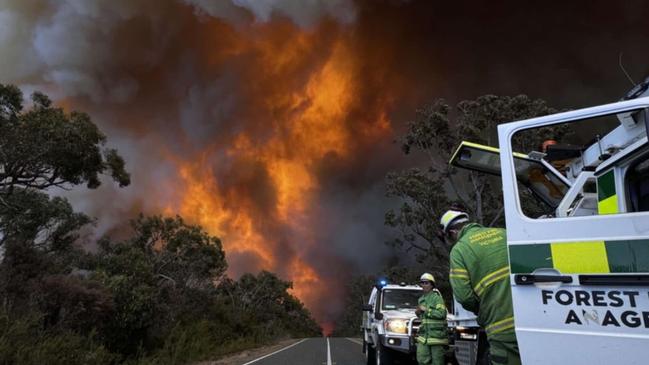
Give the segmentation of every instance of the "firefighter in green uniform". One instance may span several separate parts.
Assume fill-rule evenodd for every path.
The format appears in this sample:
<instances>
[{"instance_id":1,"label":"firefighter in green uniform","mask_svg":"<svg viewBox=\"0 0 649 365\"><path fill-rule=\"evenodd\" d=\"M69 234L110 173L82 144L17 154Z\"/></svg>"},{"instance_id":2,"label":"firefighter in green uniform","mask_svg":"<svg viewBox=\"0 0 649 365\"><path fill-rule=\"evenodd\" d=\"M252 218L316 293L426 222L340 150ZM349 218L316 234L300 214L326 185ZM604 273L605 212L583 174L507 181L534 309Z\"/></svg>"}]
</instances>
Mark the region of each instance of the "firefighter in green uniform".
<instances>
[{"instance_id":1,"label":"firefighter in green uniform","mask_svg":"<svg viewBox=\"0 0 649 365\"><path fill-rule=\"evenodd\" d=\"M416 356L419 365L444 365L444 346L448 345L447 326L447 311L441 294L435 287L435 281L433 275L425 272L420 279L420 284L423 289L424 293L418 300L418 307L416 311L417 316L421 319L421 323L417 338L417 351Z\"/></svg>"},{"instance_id":2,"label":"firefighter in green uniform","mask_svg":"<svg viewBox=\"0 0 649 365\"><path fill-rule=\"evenodd\" d=\"M490 358L492 364L501 365L521 364L514 326L513 308L510 284L510 274L505 230L498 228L487 228L475 223L470 223L468 214L458 210L448 210L440 220L446 238L455 244L450 253L450 281L455 299L466 309L475 313L479 324L485 329L490 346Z\"/></svg>"}]
</instances>

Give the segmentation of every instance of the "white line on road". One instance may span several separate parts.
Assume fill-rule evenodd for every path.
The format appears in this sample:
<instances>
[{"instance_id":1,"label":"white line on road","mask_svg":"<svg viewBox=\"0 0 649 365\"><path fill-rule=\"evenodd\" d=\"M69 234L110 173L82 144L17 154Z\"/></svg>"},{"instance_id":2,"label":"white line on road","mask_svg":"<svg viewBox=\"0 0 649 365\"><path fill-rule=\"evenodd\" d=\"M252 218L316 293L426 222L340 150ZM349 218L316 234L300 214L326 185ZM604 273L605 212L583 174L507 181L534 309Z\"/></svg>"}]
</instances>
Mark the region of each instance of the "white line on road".
<instances>
[{"instance_id":1,"label":"white line on road","mask_svg":"<svg viewBox=\"0 0 649 365\"><path fill-rule=\"evenodd\" d=\"M362 346L362 342L360 340L351 338L345 338L348 340L354 343Z\"/></svg>"},{"instance_id":2,"label":"white line on road","mask_svg":"<svg viewBox=\"0 0 649 365\"><path fill-rule=\"evenodd\" d=\"M300 341L280 349L272 353L268 354L256 359L251 361L244 364L242 365L248 365L256 362L265 358L273 355L280 352L297 345L305 341L307 339L305 338Z\"/></svg>"},{"instance_id":3,"label":"white line on road","mask_svg":"<svg viewBox=\"0 0 649 365\"><path fill-rule=\"evenodd\" d=\"M332 365L331 354L330 348L329 337L327 337L327 365Z\"/></svg>"}]
</instances>

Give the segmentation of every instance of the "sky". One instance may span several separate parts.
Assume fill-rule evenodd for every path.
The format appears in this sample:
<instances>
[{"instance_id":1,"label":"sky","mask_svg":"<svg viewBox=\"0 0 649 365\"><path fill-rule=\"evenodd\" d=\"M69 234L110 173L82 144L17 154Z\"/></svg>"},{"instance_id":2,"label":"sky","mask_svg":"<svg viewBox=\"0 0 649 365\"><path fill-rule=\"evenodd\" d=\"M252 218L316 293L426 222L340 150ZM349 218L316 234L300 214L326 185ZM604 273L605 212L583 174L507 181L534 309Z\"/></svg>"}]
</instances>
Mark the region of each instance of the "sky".
<instances>
[{"instance_id":1,"label":"sky","mask_svg":"<svg viewBox=\"0 0 649 365\"><path fill-rule=\"evenodd\" d=\"M396 233L383 227L384 211L398 203L385 198L385 174L415 165L418 160L402 156L396 140L417 107L441 97L452 103L486 94L511 95L523 94L543 99L556 108L579 108L618 100L633 85L620 67L620 59L633 82L649 76L649 5L642 2L571 1L553 4L506 1L474 2L334 0L140 0L0 0L0 83L18 85L27 95L37 89L50 95L61 108L88 112L108 137L108 146L120 150L132 175L132 185L122 190L108 181L96 191L78 189L66 194L76 208L98 218L90 240L101 235L124 236L127 221L137 213L179 215L222 239L231 276L267 269L294 283L294 293L304 301L321 323L330 323L341 310L342 287L353 274L378 272L393 253L384 243Z\"/></svg>"}]
</instances>

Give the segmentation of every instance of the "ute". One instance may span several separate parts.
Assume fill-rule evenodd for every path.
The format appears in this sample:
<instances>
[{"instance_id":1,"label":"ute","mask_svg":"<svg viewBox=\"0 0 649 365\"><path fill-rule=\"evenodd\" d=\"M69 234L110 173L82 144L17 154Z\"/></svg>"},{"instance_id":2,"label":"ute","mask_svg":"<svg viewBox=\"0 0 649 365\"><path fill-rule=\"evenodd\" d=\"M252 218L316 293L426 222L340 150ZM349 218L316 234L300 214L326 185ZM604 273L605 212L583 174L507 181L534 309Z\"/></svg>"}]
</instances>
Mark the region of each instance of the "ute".
<instances>
[{"instance_id":1,"label":"ute","mask_svg":"<svg viewBox=\"0 0 649 365\"><path fill-rule=\"evenodd\" d=\"M363 306L363 312L361 329L363 337L363 345L362 349L368 365L389 365L402 360L415 362L417 331L421 322L415 314L419 297L424 293L419 285L393 284L388 284L387 280L381 280L373 287L367 304ZM487 359L488 347L484 331L477 324L475 315L467 311L454 301L452 312L448 314L447 319L449 327L449 341L452 352L447 354L448 362L460 365L488 365Z\"/></svg>"},{"instance_id":2,"label":"ute","mask_svg":"<svg viewBox=\"0 0 649 365\"><path fill-rule=\"evenodd\" d=\"M361 329L363 334L363 349L368 365L390 365L398 358L414 358L415 350L415 338L420 322L415 313L418 303L418 298L424 293L419 285L389 284L384 279L373 287L368 303L363 306L363 316Z\"/></svg>"},{"instance_id":3,"label":"ute","mask_svg":"<svg viewBox=\"0 0 649 365\"><path fill-rule=\"evenodd\" d=\"M649 221L649 142L649 78L619 102L498 125L499 148L463 142L449 162L457 167L499 175L502 182L516 332L523 364L570 364L579 365L602 364L646 364L649 357ZM529 152L513 152L535 136L550 136L554 134L565 137Z\"/></svg>"}]
</instances>

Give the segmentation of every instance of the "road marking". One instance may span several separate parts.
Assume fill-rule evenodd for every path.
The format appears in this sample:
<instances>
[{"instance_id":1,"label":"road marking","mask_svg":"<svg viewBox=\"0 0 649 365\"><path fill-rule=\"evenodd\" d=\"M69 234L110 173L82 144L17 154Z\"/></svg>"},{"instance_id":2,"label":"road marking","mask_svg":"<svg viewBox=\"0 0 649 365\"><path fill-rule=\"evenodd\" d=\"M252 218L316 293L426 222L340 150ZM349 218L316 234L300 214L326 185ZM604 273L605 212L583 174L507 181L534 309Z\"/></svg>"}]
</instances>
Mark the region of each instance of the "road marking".
<instances>
[{"instance_id":1,"label":"road marking","mask_svg":"<svg viewBox=\"0 0 649 365\"><path fill-rule=\"evenodd\" d=\"M362 346L362 342L360 340L351 338L345 338L348 340L354 343Z\"/></svg>"},{"instance_id":2,"label":"road marking","mask_svg":"<svg viewBox=\"0 0 649 365\"><path fill-rule=\"evenodd\" d=\"M332 365L331 355L330 346L329 337L327 337L327 365Z\"/></svg>"},{"instance_id":3,"label":"road marking","mask_svg":"<svg viewBox=\"0 0 649 365\"><path fill-rule=\"evenodd\" d=\"M251 361L244 364L242 365L247 365L251 364L268 357L280 352L297 345L307 340L306 338L300 341L280 349L272 353L268 354L256 359Z\"/></svg>"}]
</instances>

